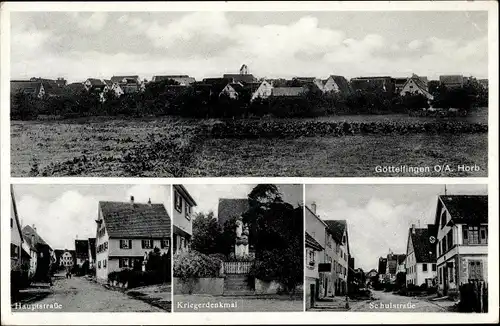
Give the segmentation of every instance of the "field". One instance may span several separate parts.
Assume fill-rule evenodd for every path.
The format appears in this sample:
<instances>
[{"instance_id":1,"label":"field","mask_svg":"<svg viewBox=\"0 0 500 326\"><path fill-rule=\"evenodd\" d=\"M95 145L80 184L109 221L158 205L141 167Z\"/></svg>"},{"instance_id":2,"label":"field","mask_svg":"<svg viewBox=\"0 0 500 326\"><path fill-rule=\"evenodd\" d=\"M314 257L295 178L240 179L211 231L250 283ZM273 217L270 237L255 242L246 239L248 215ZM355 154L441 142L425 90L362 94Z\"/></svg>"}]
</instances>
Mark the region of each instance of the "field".
<instances>
[{"instance_id":1,"label":"field","mask_svg":"<svg viewBox=\"0 0 500 326\"><path fill-rule=\"evenodd\" d=\"M201 121L168 117L136 119L92 118L69 121L11 121L11 174L15 177L38 176L89 176L112 177L135 176L158 177L245 176L332 177L447 176L451 177L464 176L487 177L487 165L488 141L486 132L445 134L358 134L339 137L327 136L315 136L288 138L265 138L253 139L213 138L204 131L216 121L209 120ZM314 120L362 122L406 122L431 121L432 118L416 118L403 115L384 116L352 116L319 118ZM394 172L376 173L376 167L402 166L429 167L430 171L416 174L412 172ZM460 121L487 124L487 114L477 114L471 117L455 119ZM476 166L473 171L458 171L459 165ZM435 165L450 166L448 171L434 171Z\"/></svg>"}]
</instances>

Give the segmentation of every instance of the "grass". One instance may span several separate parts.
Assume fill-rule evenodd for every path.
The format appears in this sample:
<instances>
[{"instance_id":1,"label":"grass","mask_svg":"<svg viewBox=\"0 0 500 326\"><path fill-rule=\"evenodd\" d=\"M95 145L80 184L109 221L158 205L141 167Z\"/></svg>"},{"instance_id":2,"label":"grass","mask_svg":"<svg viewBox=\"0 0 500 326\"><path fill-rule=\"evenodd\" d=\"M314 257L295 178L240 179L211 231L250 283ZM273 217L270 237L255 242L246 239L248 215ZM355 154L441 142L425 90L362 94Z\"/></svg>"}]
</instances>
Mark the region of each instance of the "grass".
<instances>
[{"instance_id":1,"label":"grass","mask_svg":"<svg viewBox=\"0 0 500 326\"><path fill-rule=\"evenodd\" d=\"M151 177L220 177L224 176L299 177L369 177L411 176L440 177L487 176L488 133L441 135L419 134L399 135L358 135L339 137L307 137L292 139L213 139L203 136L197 128L202 124L211 124L215 120L195 120L166 117L162 118L127 119L119 118L97 118L57 121L11 121L11 175L15 177L38 176L71 176L104 177L142 176ZM438 164L448 164L453 171L424 173L417 175L409 173L391 173L379 174L374 171L376 166L395 166L404 165L433 167ZM385 115L381 116L338 116L317 118L321 120L327 119L371 122L384 120L397 121L415 121L428 118L416 118L405 115ZM480 171L459 172L456 167L461 164L480 166ZM464 120L472 122L486 122L487 110Z\"/></svg>"}]
</instances>

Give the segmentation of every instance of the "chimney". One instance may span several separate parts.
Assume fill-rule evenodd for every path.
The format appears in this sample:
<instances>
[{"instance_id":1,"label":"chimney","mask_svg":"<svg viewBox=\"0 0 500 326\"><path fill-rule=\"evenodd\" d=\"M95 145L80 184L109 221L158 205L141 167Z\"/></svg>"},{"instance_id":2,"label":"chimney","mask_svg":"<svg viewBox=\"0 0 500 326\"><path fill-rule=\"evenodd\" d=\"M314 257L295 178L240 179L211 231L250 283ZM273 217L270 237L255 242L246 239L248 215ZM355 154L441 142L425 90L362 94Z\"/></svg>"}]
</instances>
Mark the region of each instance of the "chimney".
<instances>
[{"instance_id":1,"label":"chimney","mask_svg":"<svg viewBox=\"0 0 500 326\"><path fill-rule=\"evenodd\" d=\"M314 201L311 205L311 209L314 214L316 214L316 209L317 207L315 202Z\"/></svg>"},{"instance_id":2,"label":"chimney","mask_svg":"<svg viewBox=\"0 0 500 326\"><path fill-rule=\"evenodd\" d=\"M130 196L130 202L133 206L134 202L134 196Z\"/></svg>"},{"instance_id":3,"label":"chimney","mask_svg":"<svg viewBox=\"0 0 500 326\"><path fill-rule=\"evenodd\" d=\"M412 224L411 226L411 230L412 234L415 234L415 224Z\"/></svg>"}]
</instances>

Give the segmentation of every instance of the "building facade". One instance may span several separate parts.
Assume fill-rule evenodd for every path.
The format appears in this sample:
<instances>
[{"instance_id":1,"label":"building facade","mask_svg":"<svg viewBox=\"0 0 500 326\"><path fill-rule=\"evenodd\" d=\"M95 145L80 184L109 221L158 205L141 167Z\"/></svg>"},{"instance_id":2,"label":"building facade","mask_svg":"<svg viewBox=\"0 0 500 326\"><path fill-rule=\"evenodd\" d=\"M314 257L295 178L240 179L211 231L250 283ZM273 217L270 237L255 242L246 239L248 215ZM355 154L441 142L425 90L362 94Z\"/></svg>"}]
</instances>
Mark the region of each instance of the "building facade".
<instances>
[{"instance_id":1,"label":"building facade","mask_svg":"<svg viewBox=\"0 0 500 326\"><path fill-rule=\"evenodd\" d=\"M163 204L137 204L132 195L130 202L99 202L96 238L96 277L98 281L103 282L107 281L109 273L126 269L143 270L149 253L158 248L161 254L169 254L171 235L170 218Z\"/></svg>"},{"instance_id":2,"label":"building facade","mask_svg":"<svg viewBox=\"0 0 500 326\"><path fill-rule=\"evenodd\" d=\"M406 262L405 266L406 272L406 285L412 284L418 286L425 284L429 287L436 285L437 270L435 246L436 238L435 229L432 224L425 228L416 228L414 224L409 230L407 245Z\"/></svg>"},{"instance_id":3,"label":"building facade","mask_svg":"<svg viewBox=\"0 0 500 326\"><path fill-rule=\"evenodd\" d=\"M457 295L460 285L473 281L488 281L488 251L488 197L476 195L443 195L438 197L434 224L437 229L436 245L437 259L438 293L445 295Z\"/></svg>"},{"instance_id":4,"label":"building facade","mask_svg":"<svg viewBox=\"0 0 500 326\"><path fill-rule=\"evenodd\" d=\"M173 249L175 253L189 250L192 236L192 221L193 215L192 210L196 205L196 203L184 186L180 185L173 185L174 198L173 221Z\"/></svg>"}]
</instances>

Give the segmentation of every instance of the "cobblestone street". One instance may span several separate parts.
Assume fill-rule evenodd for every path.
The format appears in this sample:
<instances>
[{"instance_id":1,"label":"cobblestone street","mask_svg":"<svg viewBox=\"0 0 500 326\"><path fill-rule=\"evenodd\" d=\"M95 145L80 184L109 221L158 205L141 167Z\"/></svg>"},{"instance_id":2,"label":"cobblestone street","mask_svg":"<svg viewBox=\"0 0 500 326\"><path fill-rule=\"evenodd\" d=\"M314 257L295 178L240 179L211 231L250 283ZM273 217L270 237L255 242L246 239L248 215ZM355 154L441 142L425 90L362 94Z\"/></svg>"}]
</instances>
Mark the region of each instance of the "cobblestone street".
<instances>
[{"instance_id":1,"label":"cobblestone street","mask_svg":"<svg viewBox=\"0 0 500 326\"><path fill-rule=\"evenodd\" d=\"M25 303L23 302L12 305L12 312L19 312L32 311L39 312L54 312L58 311L67 312L163 312L165 311L140 300L135 299L122 292L107 289L101 285L89 280L84 277L75 277L68 279L59 277L55 279L54 284L50 289L50 294L44 298L38 301L28 302L25 307L19 305Z\"/></svg>"}]
</instances>

